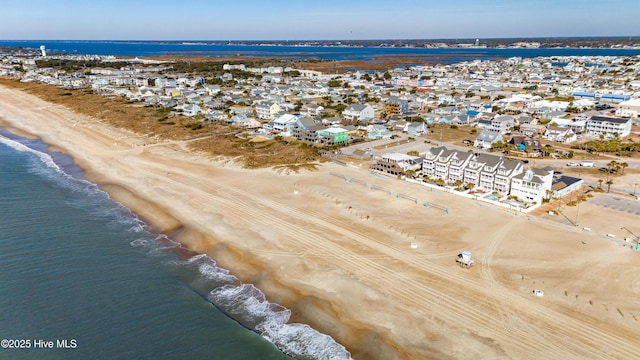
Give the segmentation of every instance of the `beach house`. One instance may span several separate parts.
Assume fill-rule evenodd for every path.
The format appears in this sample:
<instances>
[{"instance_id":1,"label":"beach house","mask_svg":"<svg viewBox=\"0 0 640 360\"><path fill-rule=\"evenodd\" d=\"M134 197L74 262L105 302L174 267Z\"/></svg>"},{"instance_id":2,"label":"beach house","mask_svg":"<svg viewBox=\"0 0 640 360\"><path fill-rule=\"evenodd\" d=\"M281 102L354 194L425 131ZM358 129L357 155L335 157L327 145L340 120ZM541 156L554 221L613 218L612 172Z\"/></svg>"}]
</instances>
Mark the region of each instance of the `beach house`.
<instances>
[{"instance_id":1,"label":"beach house","mask_svg":"<svg viewBox=\"0 0 640 360\"><path fill-rule=\"evenodd\" d=\"M299 117L293 126L291 132L293 137L299 140L314 143L318 141L318 131L323 130L327 127L320 123L318 123L312 118L305 116Z\"/></svg>"},{"instance_id":2,"label":"beach house","mask_svg":"<svg viewBox=\"0 0 640 360\"><path fill-rule=\"evenodd\" d=\"M541 204L543 199L550 197L549 194L552 188L554 172L552 168L546 168L542 169L530 169L515 176L511 180L511 188L510 195L516 197L520 200L537 204Z\"/></svg>"},{"instance_id":3,"label":"beach house","mask_svg":"<svg viewBox=\"0 0 640 360\"><path fill-rule=\"evenodd\" d=\"M348 130L337 126L332 126L332 127L322 130L317 131L318 141L324 145L331 146L341 144L346 144L348 141Z\"/></svg>"},{"instance_id":4,"label":"beach house","mask_svg":"<svg viewBox=\"0 0 640 360\"><path fill-rule=\"evenodd\" d=\"M432 148L426 153L422 162L422 173L430 178L443 180L450 185L459 182L466 184L473 184L477 188L486 192L496 192L504 195L509 194L511 186L511 179L524 171L524 165L522 161L516 160L511 160L498 156L453 150L443 146Z\"/></svg>"},{"instance_id":5,"label":"beach house","mask_svg":"<svg viewBox=\"0 0 640 360\"><path fill-rule=\"evenodd\" d=\"M407 171L417 171L421 170L423 158L418 156L413 156L401 153L390 153L384 155L378 159L377 159L375 163L371 165L371 170L377 171L393 175L406 175Z\"/></svg>"},{"instance_id":6,"label":"beach house","mask_svg":"<svg viewBox=\"0 0 640 360\"><path fill-rule=\"evenodd\" d=\"M272 126L271 132L277 135L284 136L291 136L291 131L293 127L298 119L298 117L294 115L290 114L284 114L270 122Z\"/></svg>"},{"instance_id":7,"label":"beach house","mask_svg":"<svg viewBox=\"0 0 640 360\"><path fill-rule=\"evenodd\" d=\"M573 142L577 140L577 136L572 129L568 127L548 126L543 136L543 139L560 143L569 143Z\"/></svg>"},{"instance_id":8,"label":"beach house","mask_svg":"<svg viewBox=\"0 0 640 360\"><path fill-rule=\"evenodd\" d=\"M510 160L497 156L485 154L475 154L464 169L463 182L467 184L472 183L479 189L486 192L497 192L503 195L508 194L510 190L511 178L521 173L524 169L524 164L518 160Z\"/></svg>"},{"instance_id":9,"label":"beach house","mask_svg":"<svg viewBox=\"0 0 640 360\"><path fill-rule=\"evenodd\" d=\"M385 110L388 116L393 116L404 115L409 111L409 107L407 99L402 99L397 96L390 96L387 101L385 105Z\"/></svg>"},{"instance_id":10,"label":"beach house","mask_svg":"<svg viewBox=\"0 0 640 360\"><path fill-rule=\"evenodd\" d=\"M502 141L502 136L500 132L493 131L486 129L481 131L481 133L477 137L474 142L474 146L482 149L486 149L491 148L493 144L499 141Z\"/></svg>"},{"instance_id":11,"label":"beach house","mask_svg":"<svg viewBox=\"0 0 640 360\"><path fill-rule=\"evenodd\" d=\"M368 122L374 119L374 108L367 104L361 105L363 104L352 104L343 110L342 114L345 120L352 121Z\"/></svg>"},{"instance_id":12,"label":"beach house","mask_svg":"<svg viewBox=\"0 0 640 360\"><path fill-rule=\"evenodd\" d=\"M273 119L275 115L281 110L279 105L277 103L270 101L264 101L256 104L256 113L258 118L263 119L269 119L267 120Z\"/></svg>"}]
</instances>

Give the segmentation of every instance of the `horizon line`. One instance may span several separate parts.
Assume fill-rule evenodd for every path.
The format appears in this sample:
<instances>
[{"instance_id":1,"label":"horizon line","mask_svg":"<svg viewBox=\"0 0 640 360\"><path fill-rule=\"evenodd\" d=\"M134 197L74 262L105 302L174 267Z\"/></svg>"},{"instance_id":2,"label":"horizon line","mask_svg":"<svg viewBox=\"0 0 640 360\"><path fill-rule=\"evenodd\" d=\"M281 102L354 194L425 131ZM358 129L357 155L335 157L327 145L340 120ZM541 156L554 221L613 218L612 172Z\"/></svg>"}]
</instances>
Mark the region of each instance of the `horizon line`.
<instances>
[{"instance_id":1,"label":"horizon line","mask_svg":"<svg viewBox=\"0 0 640 360\"><path fill-rule=\"evenodd\" d=\"M434 38L383 38L361 39L301 39L297 40L283 39L0 39L0 41L71 41L104 42L111 41L130 42L134 41L141 42L155 42L162 41L171 42L182 41L205 42L310 42L314 41L319 42L351 41L355 42L362 41L444 41L471 40L475 41L476 39L485 40L516 40L527 39L534 40L557 39L615 39L640 40L640 35L608 35L606 36L525 36L503 37L456 37Z\"/></svg>"}]
</instances>

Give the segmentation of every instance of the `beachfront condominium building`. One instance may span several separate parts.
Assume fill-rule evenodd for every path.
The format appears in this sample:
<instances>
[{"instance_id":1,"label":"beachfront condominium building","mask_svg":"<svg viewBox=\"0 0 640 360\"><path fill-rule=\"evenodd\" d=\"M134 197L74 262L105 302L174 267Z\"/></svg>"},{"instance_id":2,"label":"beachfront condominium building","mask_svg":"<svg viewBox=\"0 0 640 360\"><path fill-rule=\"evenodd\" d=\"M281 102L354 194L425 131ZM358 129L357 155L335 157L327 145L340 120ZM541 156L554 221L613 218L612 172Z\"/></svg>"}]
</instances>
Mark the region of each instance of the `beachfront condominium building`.
<instances>
[{"instance_id":1,"label":"beachfront condominium building","mask_svg":"<svg viewBox=\"0 0 640 360\"><path fill-rule=\"evenodd\" d=\"M587 122L587 135L595 137L603 136L607 138L625 137L630 135L632 123L630 118L618 118L602 116L592 116Z\"/></svg>"},{"instance_id":2,"label":"beachfront condominium building","mask_svg":"<svg viewBox=\"0 0 640 360\"><path fill-rule=\"evenodd\" d=\"M510 193L511 179L524 171L524 165L521 161L505 159L503 157L485 154L477 154L455 150L450 150L445 147L437 147L431 149L425 154L425 158L422 163L422 173L430 178L443 180L447 183L452 184L460 181L465 184L474 184L475 188L488 192L496 192L505 195Z\"/></svg>"},{"instance_id":3,"label":"beachfront condominium building","mask_svg":"<svg viewBox=\"0 0 640 360\"><path fill-rule=\"evenodd\" d=\"M464 169L473 156L473 153L465 152L454 150L449 150L445 147L441 147L431 148L431 150L425 154L425 158L422 165L422 174L433 179L443 179L445 182L454 183L459 180L463 181Z\"/></svg>"}]
</instances>

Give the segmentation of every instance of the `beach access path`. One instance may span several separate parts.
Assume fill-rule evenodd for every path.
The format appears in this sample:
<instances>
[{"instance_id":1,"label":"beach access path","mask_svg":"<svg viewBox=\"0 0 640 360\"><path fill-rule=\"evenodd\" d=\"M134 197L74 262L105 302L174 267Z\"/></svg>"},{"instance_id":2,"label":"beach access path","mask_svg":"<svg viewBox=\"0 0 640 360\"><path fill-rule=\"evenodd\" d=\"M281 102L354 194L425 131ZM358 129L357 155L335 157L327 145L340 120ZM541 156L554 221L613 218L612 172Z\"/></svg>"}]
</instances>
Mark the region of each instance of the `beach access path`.
<instances>
[{"instance_id":1,"label":"beach access path","mask_svg":"<svg viewBox=\"0 0 640 360\"><path fill-rule=\"evenodd\" d=\"M88 179L101 185L111 196L148 220L159 231L183 230L177 239L194 251L205 252L243 281L253 283L264 292L269 300L291 308L294 320L308 324L346 346L355 359L491 358L636 358L640 349L640 253L605 239L603 233L624 233L618 228L636 223L638 216L585 203L580 210L581 225L591 228L590 233L552 220L533 218L350 167L326 162L315 171L289 172L270 169L246 170L229 159L211 159L189 151L185 143L153 141L107 125L19 91L0 87L0 125L22 135L31 134L70 155L85 171ZM471 269L460 269L454 259L463 250L471 251L477 262ZM425 201L448 207L449 214L432 207L424 206ZM544 298L532 296L532 289L544 290ZM398 193L417 199L412 202Z\"/></svg>"}]
</instances>

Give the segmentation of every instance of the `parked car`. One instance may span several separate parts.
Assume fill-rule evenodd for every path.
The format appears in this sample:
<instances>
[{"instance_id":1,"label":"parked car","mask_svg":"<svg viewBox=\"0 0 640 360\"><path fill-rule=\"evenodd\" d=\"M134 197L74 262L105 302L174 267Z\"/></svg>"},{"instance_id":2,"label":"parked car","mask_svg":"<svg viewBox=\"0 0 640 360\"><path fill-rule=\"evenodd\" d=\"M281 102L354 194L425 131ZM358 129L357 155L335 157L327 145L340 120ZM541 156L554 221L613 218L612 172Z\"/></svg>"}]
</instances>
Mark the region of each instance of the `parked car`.
<instances>
[{"instance_id":1,"label":"parked car","mask_svg":"<svg viewBox=\"0 0 640 360\"><path fill-rule=\"evenodd\" d=\"M544 292L541 290L536 290L538 289L534 290L533 291L533 295L537 296L538 297L542 297L544 296Z\"/></svg>"}]
</instances>

